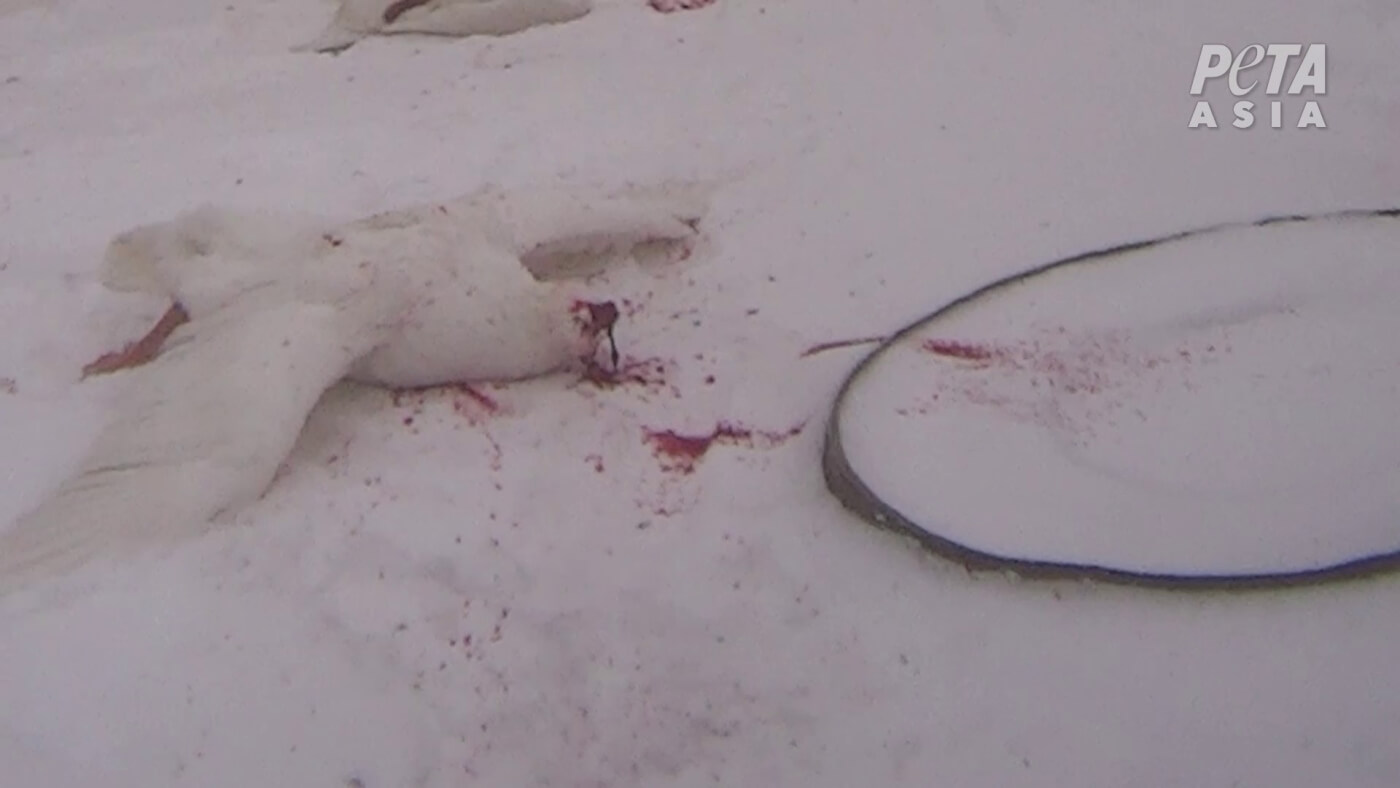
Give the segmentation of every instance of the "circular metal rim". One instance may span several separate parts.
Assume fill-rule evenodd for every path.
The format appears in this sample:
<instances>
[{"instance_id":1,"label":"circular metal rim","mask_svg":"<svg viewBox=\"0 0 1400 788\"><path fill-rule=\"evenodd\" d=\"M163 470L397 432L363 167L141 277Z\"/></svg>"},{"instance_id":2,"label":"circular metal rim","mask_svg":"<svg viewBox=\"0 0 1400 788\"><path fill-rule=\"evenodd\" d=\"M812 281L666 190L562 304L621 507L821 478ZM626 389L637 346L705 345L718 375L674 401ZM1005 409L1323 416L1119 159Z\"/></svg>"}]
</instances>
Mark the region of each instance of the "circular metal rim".
<instances>
[{"instance_id":1,"label":"circular metal rim","mask_svg":"<svg viewBox=\"0 0 1400 788\"><path fill-rule=\"evenodd\" d=\"M1187 574L1141 572L1100 564L1076 563L1010 557L972 548L920 525L879 497L849 463L841 441L842 420L848 396L855 384L873 368L877 360L910 334L986 295L1047 272L1076 265L1100 262L1134 252L1214 233L1247 228L1345 219L1400 219L1400 207L1380 209L1356 209L1314 214L1274 216L1252 221L1223 223L1072 255L998 279L949 302L890 334L857 363L841 384L828 416L822 453L822 468L827 488L843 506L871 524L915 539L924 548L971 571L996 571L1033 579L1095 581L1149 588L1180 590L1250 590L1312 585L1371 577L1400 569L1400 550L1361 555L1341 562L1305 569L1276 572Z\"/></svg>"}]
</instances>

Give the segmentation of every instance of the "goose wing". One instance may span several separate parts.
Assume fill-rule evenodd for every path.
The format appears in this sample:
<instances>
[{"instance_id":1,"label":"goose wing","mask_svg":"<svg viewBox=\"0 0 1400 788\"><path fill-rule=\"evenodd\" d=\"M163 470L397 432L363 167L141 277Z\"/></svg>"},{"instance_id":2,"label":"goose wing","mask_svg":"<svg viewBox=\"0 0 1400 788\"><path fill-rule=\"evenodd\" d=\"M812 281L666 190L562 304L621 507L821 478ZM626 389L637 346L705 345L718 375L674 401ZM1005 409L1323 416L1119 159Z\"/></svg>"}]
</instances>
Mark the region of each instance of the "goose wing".
<instances>
[{"instance_id":1,"label":"goose wing","mask_svg":"<svg viewBox=\"0 0 1400 788\"><path fill-rule=\"evenodd\" d=\"M0 534L0 595L37 579L65 573L97 558L113 558L194 535L217 514L261 496L290 450L317 398L381 340L372 314L340 303L311 303L288 298L280 302L235 305L181 327L154 362L132 373L114 414L77 470L33 510Z\"/></svg>"}]
</instances>

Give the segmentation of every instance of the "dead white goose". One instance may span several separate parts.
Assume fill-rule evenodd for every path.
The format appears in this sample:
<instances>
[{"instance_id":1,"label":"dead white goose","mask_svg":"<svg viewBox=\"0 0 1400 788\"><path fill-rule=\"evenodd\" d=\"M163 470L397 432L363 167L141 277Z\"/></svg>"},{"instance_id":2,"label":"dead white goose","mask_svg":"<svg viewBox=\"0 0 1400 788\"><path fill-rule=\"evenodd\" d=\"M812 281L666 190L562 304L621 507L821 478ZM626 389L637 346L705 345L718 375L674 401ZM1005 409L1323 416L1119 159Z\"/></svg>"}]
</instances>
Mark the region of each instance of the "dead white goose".
<instances>
[{"instance_id":1,"label":"dead white goose","mask_svg":"<svg viewBox=\"0 0 1400 788\"><path fill-rule=\"evenodd\" d=\"M266 490L324 390L343 378L396 387L524 378L589 363L617 311L576 274L641 243L690 241L704 207L698 190L656 188L612 194L556 189L504 193L487 190L448 203L419 206L342 224L315 217L205 208L124 233L111 242L104 263L104 280L111 289L167 295L174 305L148 337L92 366L89 373L135 366L108 422L75 472L33 510L0 534L0 593L103 557L117 557L198 534L214 518L254 500Z\"/></svg>"}]
</instances>

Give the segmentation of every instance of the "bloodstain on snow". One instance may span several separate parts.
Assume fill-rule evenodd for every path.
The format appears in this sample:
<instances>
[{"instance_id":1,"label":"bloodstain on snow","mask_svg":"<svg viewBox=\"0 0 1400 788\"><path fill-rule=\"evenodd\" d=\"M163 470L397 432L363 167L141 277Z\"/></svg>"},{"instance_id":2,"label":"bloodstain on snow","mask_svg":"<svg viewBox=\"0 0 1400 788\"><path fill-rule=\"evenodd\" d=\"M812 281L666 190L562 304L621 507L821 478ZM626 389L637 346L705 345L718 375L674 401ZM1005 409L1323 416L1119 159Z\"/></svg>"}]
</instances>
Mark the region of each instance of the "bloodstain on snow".
<instances>
[{"instance_id":1,"label":"bloodstain on snow","mask_svg":"<svg viewBox=\"0 0 1400 788\"><path fill-rule=\"evenodd\" d=\"M624 357L617 369L613 369L599 362L590 362L581 376L581 382L600 389L634 388L653 393L669 392L673 397L680 398L680 391L669 382L668 375L671 365L662 359L654 357L642 359Z\"/></svg>"},{"instance_id":2,"label":"bloodstain on snow","mask_svg":"<svg viewBox=\"0 0 1400 788\"><path fill-rule=\"evenodd\" d=\"M994 350L986 346L945 340L931 339L922 344L923 349L936 355L972 361L991 361L995 354Z\"/></svg>"},{"instance_id":3,"label":"bloodstain on snow","mask_svg":"<svg viewBox=\"0 0 1400 788\"><path fill-rule=\"evenodd\" d=\"M710 435L700 436L684 436L670 430L659 431L647 429L646 440L653 445L654 452L663 462L663 467L689 473L694 471L695 464L706 454L713 443L722 434L728 433L727 425L719 425Z\"/></svg>"},{"instance_id":4,"label":"bloodstain on snow","mask_svg":"<svg viewBox=\"0 0 1400 788\"><path fill-rule=\"evenodd\" d=\"M490 470L494 471L500 471L503 466L503 450L500 444L489 431L483 427L480 432L488 442L491 448ZM497 482L497 489L500 490L499 482Z\"/></svg>"},{"instance_id":5,"label":"bloodstain on snow","mask_svg":"<svg viewBox=\"0 0 1400 788\"><path fill-rule=\"evenodd\" d=\"M1016 420L1065 429L1082 436L1091 436L1096 423L1112 424L1134 396L1175 384L1193 390L1192 368L1213 362L1231 350L1228 337L1165 348L1135 344L1130 333L1122 330L1071 332L1062 326L1038 331L1032 338L1013 342L976 342L939 338L926 340L919 347L923 353L953 362L941 368L933 390L912 406L896 408L898 415L926 415L939 404L962 403L993 408ZM1135 407L1131 412L1142 421L1148 417Z\"/></svg>"},{"instance_id":6,"label":"bloodstain on snow","mask_svg":"<svg viewBox=\"0 0 1400 788\"><path fill-rule=\"evenodd\" d=\"M416 417L421 416L430 402L445 400L456 414L475 424L502 412L502 407L497 400L484 392L476 384L456 383L439 386L393 390L392 395L393 406L410 409L410 413L402 419L405 426L412 426Z\"/></svg>"},{"instance_id":7,"label":"bloodstain on snow","mask_svg":"<svg viewBox=\"0 0 1400 788\"><path fill-rule=\"evenodd\" d=\"M483 424L486 420L503 412L503 408L496 399L484 392L476 384L458 383L440 386L393 390L392 401L395 407L409 409L408 413L402 417L403 425L414 429L418 419L426 413L431 403L446 401L454 413L463 418L471 425L480 427L480 432L490 445L491 457L490 464L491 470L501 470L504 450Z\"/></svg>"},{"instance_id":8,"label":"bloodstain on snow","mask_svg":"<svg viewBox=\"0 0 1400 788\"><path fill-rule=\"evenodd\" d=\"M785 431L772 431L758 430L730 422L719 422L710 433L701 435L685 435L669 429L664 430L648 429L644 430L644 440L652 446L653 452L664 471L686 474L692 474L699 463L715 443L755 448L772 448L801 433L805 426L803 422Z\"/></svg>"},{"instance_id":9,"label":"bloodstain on snow","mask_svg":"<svg viewBox=\"0 0 1400 788\"><path fill-rule=\"evenodd\" d=\"M469 384L459 384L452 389L463 395L487 414L494 415L500 412L500 405L495 399ZM454 412L463 413L465 402L458 398L454 398L453 403Z\"/></svg>"}]
</instances>

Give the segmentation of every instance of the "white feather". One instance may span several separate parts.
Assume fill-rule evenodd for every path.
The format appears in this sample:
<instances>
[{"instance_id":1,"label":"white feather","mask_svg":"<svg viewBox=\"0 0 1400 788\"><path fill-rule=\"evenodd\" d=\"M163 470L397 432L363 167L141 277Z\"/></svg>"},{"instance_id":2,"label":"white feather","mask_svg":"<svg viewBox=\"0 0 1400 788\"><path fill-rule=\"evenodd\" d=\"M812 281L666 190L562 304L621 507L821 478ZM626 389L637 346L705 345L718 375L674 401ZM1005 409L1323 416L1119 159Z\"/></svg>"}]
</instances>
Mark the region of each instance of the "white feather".
<instances>
[{"instance_id":1,"label":"white feather","mask_svg":"<svg viewBox=\"0 0 1400 788\"><path fill-rule=\"evenodd\" d=\"M248 213L208 207L121 234L110 244L102 277L116 289L166 294L186 308L192 321L176 330L155 361L132 372L111 418L76 471L36 508L0 535L0 594L39 578L65 572L99 556L116 557L195 534L217 514L238 508L264 493L322 392L343 377L392 386L419 386L461 381L514 379L553 372L590 355L598 338L579 329L572 310L577 284L572 277L579 254L692 235L702 206L692 197L674 198L669 190L613 195L543 190L506 194L485 190L459 200L389 212L339 226L318 217ZM521 254L558 249L561 259L539 258L552 277L541 282L521 263Z\"/></svg>"}]
</instances>

